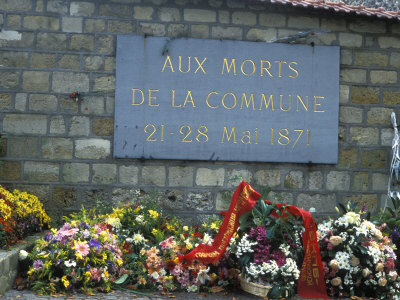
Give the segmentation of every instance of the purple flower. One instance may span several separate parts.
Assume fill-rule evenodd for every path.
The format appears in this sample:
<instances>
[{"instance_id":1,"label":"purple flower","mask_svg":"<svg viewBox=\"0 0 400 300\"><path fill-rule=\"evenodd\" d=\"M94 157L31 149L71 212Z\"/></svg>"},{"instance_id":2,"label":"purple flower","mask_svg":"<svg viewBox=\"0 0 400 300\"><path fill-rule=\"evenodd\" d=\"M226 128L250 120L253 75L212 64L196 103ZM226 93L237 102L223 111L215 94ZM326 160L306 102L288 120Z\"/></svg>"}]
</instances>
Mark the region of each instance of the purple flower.
<instances>
[{"instance_id":1,"label":"purple flower","mask_svg":"<svg viewBox=\"0 0 400 300\"><path fill-rule=\"evenodd\" d=\"M54 236L48 232L45 236L44 239L45 241L49 241L53 239Z\"/></svg>"},{"instance_id":2,"label":"purple flower","mask_svg":"<svg viewBox=\"0 0 400 300\"><path fill-rule=\"evenodd\" d=\"M285 254L281 251L277 250L274 250L271 256L276 262L278 266L278 267L282 267L286 262L286 258Z\"/></svg>"},{"instance_id":3,"label":"purple flower","mask_svg":"<svg viewBox=\"0 0 400 300\"><path fill-rule=\"evenodd\" d=\"M95 248L96 250L100 250L101 248L100 242L98 240L94 239L93 239L89 241L88 244L91 247Z\"/></svg>"},{"instance_id":4,"label":"purple flower","mask_svg":"<svg viewBox=\"0 0 400 300\"><path fill-rule=\"evenodd\" d=\"M37 271L38 270L42 268L44 264L43 265L43 261L39 260L35 260L33 264L33 269L34 267Z\"/></svg>"},{"instance_id":5,"label":"purple flower","mask_svg":"<svg viewBox=\"0 0 400 300\"><path fill-rule=\"evenodd\" d=\"M362 213L366 211L366 205L363 205L361 209L361 211Z\"/></svg>"},{"instance_id":6,"label":"purple flower","mask_svg":"<svg viewBox=\"0 0 400 300\"><path fill-rule=\"evenodd\" d=\"M392 235L391 233L391 238L394 243L396 243L400 238L399 231L398 233L398 229L396 226L393 230Z\"/></svg>"},{"instance_id":7,"label":"purple flower","mask_svg":"<svg viewBox=\"0 0 400 300\"><path fill-rule=\"evenodd\" d=\"M89 229L89 226L84 222L82 222L78 225L81 227L85 229Z\"/></svg>"}]
</instances>

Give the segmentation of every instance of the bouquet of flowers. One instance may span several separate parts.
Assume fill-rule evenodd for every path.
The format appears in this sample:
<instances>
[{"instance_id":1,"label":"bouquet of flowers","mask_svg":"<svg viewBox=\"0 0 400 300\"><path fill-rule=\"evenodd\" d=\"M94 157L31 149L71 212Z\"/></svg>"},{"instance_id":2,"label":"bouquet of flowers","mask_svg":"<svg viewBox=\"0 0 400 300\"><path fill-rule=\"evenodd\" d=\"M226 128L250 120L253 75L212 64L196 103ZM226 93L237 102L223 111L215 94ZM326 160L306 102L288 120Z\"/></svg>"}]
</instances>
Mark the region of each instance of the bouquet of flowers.
<instances>
[{"instance_id":1,"label":"bouquet of flowers","mask_svg":"<svg viewBox=\"0 0 400 300\"><path fill-rule=\"evenodd\" d=\"M50 219L43 208L43 206L36 196L15 190L11 193L0 185L0 249L6 248L17 241L18 239L22 239L30 234L36 233L48 228Z\"/></svg>"},{"instance_id":2,"label":"bouquet of flowers","mask_svg":"<svg viewBox=\"0 0 400 300\"><path fill-rule=\"evenodd\" d=\"M86 293L91 293L96 290L99 291L109 291L111 288L111 284L126 272L123 268L122 252L117 242L117 237L112 233L113 227L109 223L103 222L99 222L99 218L92 218L88 217L83 220L72 220L64 224L59 230L53 229L42 239L38 240L29 256L32 263L28 271L28 281L32 289L39 294L46 294L65 293L74 290L80 290ZM86 215L84 209L82 215Z\"/></svg>"},{"instance_id":3,"label":"bouquet of flowers","mask_svg":"<svg viewBox=\"0 0 400 300\"><path fill-rule=\"evenodd\" d=\"M289 297L295 295L296 286L300 273L300 269L304 253L301 241L301 235L304 230L301 220L285 210L285 206L278 207L273 204L266 204L261 199L254 207L250 213L243 215L240 219L240 238L235 248L234 253L241 268L241 275L249 282L255 283L270 287L267 297L274 298Z\"/></svg>"},{"instance_id":4,"label":"bouquet of flowers","mask_svg":"<svg viewBox=\"0 0 400 300\"><path fill-rule=\"evenodd\" d=\"M165 217L160 210L152 209L136 203L129 203L125 204L120 216L122 226L118 232L123 249L126 266L132 273L127 278L127 282L139 288L146 288L164 291L184 290L190 292L195 292L208 289L217 286L225 286L229 284L229 277L233 279L233 271L228 268L228 256L227 252L217 265L208 265L195 261L189 264L179 260L179 256L183 256L199 244L212 244L214 236L220 227L221 221L214 218L199 226L185 226L178 219Z\"/></svg>"},{"instance_id":5,"label":"bouquet of flowers","mask_svg":"<svg viewBox=\"0 0 400 300\"><path fill-rule=\"evenodd\" d=\"M399 297L400 293L399 289L400 283L395 267L396 255L389 237L382 234L382 226L378 226L363 218L363 212L357 213L350 210L350 204L344 210L344 214L335 220L328 220L321 223L318 227L318 237L321 255L323 262L327 288L329 296L359 296L374 297L380 299L390 299Z\"/></svg>"}]
</instances>

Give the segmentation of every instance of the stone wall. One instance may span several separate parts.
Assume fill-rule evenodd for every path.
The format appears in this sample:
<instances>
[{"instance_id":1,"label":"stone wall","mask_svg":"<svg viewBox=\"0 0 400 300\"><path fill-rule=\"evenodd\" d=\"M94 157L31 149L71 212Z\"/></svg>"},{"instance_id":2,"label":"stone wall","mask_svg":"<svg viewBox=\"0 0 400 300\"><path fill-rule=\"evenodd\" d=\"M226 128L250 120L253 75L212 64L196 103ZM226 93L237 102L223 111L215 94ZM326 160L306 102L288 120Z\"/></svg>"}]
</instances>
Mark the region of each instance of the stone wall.
<instances>
[{"instance_id":1,"label":"stone wall","mask_svg":"<svg viewBox=\"0 0 400 300\"><path fill-rule=\"evenodd\" d=\"M124 201L137 197L137 189L147 192L155 190L159 192L161 205L173 210L175 214L196 218L214 214L228 207L232 191L242 178L261 191L266 185L273 188L272 198L308 209L314 206L319 214L332 214L337 203L351 199L376 212L385 197L390 161L391 142L393 133L390 121L391 111L397 112L400 101L400 88L397 68L400 67L400 24L373 18L339 15L327 12L275 5L263 5L245 1L149 0L76 1L64 0L0 0L0 66L0 97L2 145L0 167L0 182L10 188L19 188L39 196L54 217L78 208L83 204L92 205L99 199L110 201ZM323 29L331 32L309 36L295 41L303 44L336 45L341 46L339 160L338 165L323 165L260 163L113 159L113 127L115 72L115 43L117 34L127 34L255 41L262 42L313 29ZM69 94L76 91L82 92L83 101L77 102L69 98Z\"/></svg>"}]
</instances>

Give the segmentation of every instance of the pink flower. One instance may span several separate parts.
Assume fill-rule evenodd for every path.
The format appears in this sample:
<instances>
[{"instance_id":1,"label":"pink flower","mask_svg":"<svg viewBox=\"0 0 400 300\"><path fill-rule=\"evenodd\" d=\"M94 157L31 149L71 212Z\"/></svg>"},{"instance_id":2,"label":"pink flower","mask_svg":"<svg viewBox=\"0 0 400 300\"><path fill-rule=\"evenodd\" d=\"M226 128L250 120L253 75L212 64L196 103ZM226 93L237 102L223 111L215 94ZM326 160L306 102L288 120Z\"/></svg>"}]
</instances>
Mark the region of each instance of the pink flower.
<instances>
[{"instance_id":1,"label":"pink flower","mask_svg":"<svg viewBox=\"0 0 400 300\"><path fill-rule=\"evenodd\" d=\"M77 242L74 247L75 251L83 257L86 257L88 255L89 251L89 247L86 242Z\"/></svg>"}]
</instances>

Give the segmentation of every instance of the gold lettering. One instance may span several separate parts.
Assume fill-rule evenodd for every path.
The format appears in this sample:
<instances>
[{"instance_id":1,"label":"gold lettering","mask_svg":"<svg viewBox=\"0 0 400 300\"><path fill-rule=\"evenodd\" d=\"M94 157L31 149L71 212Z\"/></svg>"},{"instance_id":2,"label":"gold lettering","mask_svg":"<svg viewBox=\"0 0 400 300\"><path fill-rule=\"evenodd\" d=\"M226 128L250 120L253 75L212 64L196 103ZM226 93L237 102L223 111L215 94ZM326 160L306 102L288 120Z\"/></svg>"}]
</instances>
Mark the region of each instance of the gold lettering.
<instances>
[{"instance_id":1,"label":"gold lettering","mask_svg":"<svg viewBox=\"0 0 400 300\"><path fill-rule=\"evenodd\" d=\"M183 71L182 68L182 58L183 57L179 56L179 67L178 67L180 72L183 73L188 73L190 70L190 66L191 58L189 55L188 60L188 66L186 71Z\"/></svg>"},{"instance_id":2,"label":"gold lettering","mask_svg":"<svg viewBox=\"0 0 400 300\"><path fill-rule=\"evenodd\" d=\"M280 109L283 111L290 111L291 109L291 95L289 95L289 105L288 109L284 109L283 106L283 95L280 95Z\"/></svg>"},{"instance_id":3,"label":"gold lettering","mask_svg":"<svg viewBox=\"0 0 400 300\"><path fill-rule=\"evenodd\" d=\"M152 99L156 99L157 98L150 93L154 92L158 92L160 90L156 89L150 89L148 90L149 94L149 106L159 106L159 104L152 104Z\"/></svg>"},{"instance_id":4,"label":"gold lettering","mask_svg":"<svg viewBox=\"0 0 400 300\"><path fill-rule=\"evenodd\" d=\"M308 96L306 96L306 105L299 94L298 96L297 94L297 113L299 110L299 103L300 101L306 111L308 111Z\"/></svg>"},{"instance_id":5,"label":"gold lettering","mask_svg":"<svg viewBox=\"0 0 400 300\"><path fill-rule=\"evenodd\" d=\"M166 67L170 67L172 72L176 72L174 70L170 56L167 56L166 60L165 60L163 68L162 68L161 72L164 72L164 70ZM168 65L167 66L167 61L170 64Z\"/></svg>"},{"instance_id":6,"label":"gold lettering","mask_svg":"<svg viewBox=\"0 0 400 300\"><path fill-rule=\"evenodd\" d=\"M244 75L249 76L253 75L255 73L256 69L255 63L251 60L249 59L244 60L241 64L241 71ZM253 69L251 73L247 73L245 72L243 67L246 62L251 62L252 66Z\"/></svg>"},{"instance_id":7,"label":"gold lettering","mask_svg":"<svg viewBox=\"0 0 400 300\"><path fill-rule=\"evenodd\" d=\"M228 136L228 130L226 126L224 126L221 142L222 143L224 143L224 138L226 134L226 138L228 142L229 142L233 134L233 141L235 145L237 143L236 138L236 134L235 127L232 127L230 134Z\"/></svg>"},{"instance_id":8,"label":"gold lettering","mask_svg":"<svg viewBox=\"0 0 400 300\"><path fill-rule=\"evenodd\" d=\"M281 145L285 146L289 144L290 142L290 138L288 137L289 131L287 128L284 128L279 131L280 138L279 136L278 141L278 143ZM282 139L286 140L286 143L282 141ZM283 133L284 132L286 133Z\"/></svg>"},{"instance_id":9,"label":"gold lettering","mask_svg":"<svg viewBox=\"0 0 400 300\"><path fill-rule=\"evenodd\" d=\"M138 89L132 88L132 105L141 105L144 101L144 92L140 89ZM138 91L142 94L141 95L142 99L140 103L135 103L135 92Z\"/></svg>"},{"instance_id":10,"label":"gold lettering","mask_svg":"<svg viewBox=\"0 0 400 300\"><path fill-rule=\"evenodd\" d=\"M323 110L317 110L317 107L321 105L321 104L317 102L318 100L316 99L324 99L324 97L322 96L314 96L314 112L326 112Z\"/></svg>"},{"instance_id":11,"label":"gold lettering","mask_svg":"<svg viewBox=\"0 0 400 300\"><path fill-rule=\"evenodd\" d=\"M265 76L263 74L264 69L267 72L270 77L274 77L273 76L269 70L271 67L271 62L267 60L261 60L261 68L260 73L261 71L261 76ZM264 63L267 63L268 65L268 67L266 67L265 68Z\"/></svg>"},{"instance_id":12,"label":"gold lettering","mask_svg":"<svg viewBox=\"0 0 400 300\"><path fill-rule=\"evenodd\" d=\"M247 130L248 131L243 131L243 135L244 134L241 139L241 142L244 144L251 144L251 132Z\"/></svg>"},{"instance_id":13,"label":"gold lettering","mask_svg":"<svg viewBox=\"0 0 400 300\"><path fill-rule=\"evenodd\" d=\"M258 128L256 128L255 133L255 144L258 144Z\"/></svg>"},{"instance_id":14,"label":"gold lettering","mask_svg":"<svg viewBox=\"0 0 400 300\"><path fill-rule=\"evenodd\" d=\"M264 93L261 94L262 98L260 102L260 106L259 110L262 110L263 101L265 104L265 106L267 110L271 102L271 110L274 111L274 103L273 94L270 94L270 96L268 100L268 102L267 104L266 98Z\"/></svg>"},{"instance_id":15,"label":"gold lettering","mask_svg":"<svg viewBox=\"0 0 400 300\"><path fill-rule=\"evenodd\" d=\"M174 101L175 103L175 90L172 90L172 107L181 107L181 104L177 105L175 105Z\"/></svg>"},{"instance_id":16,"label":"gold lettering","mask_svg":"<svg viewBox=\"0 0 400 300\"><path fill-rule=\"evenodd\" d=\"M237 103L237 99L235 94L231 92L227 92L229 93L225 93L222 98L222 103L225 108L230 109L234 108L235 107ZM230 107L226 106L225 101L225 97L228 95L232 95L234 100L234 104Z\"/></svg>"},{"instance_id":17,"label":"gold lettering","mask_svg":"<svg viewBox=\"0 0 400 300\"><path fill-rule=\"evenodd\" d=\"M242 100L240 109L243 109L243 104L245 100L246 106L248 108L250 104L251 101L252 103L253 110L255 110L254 95L255 94L251 93L249 99L247 99L247 97L246 93L243 93L242 96Z\"/></svg>"},{"instance_id":18,"label":"gold lettering","mask_svg":"<svg viewBox=\"0 0 400 300\"><path fill-rule=\"evenodd\" d=\"M193 103L192 104L193 108L197 107L196 106L194 101L190 90L188 90L185 101L184 102L183 107L185 107L187 102Z\"/></svg>"},{"instance_id":19,"label":"gold lettering","mask_svg":"<svg viewBox=\"0 0 400 300\"><path fill-rule=\"evenodd\" d=\"M282 77L282 64L285 63L285 64L288 62L284 61L273 61L279 64L279 73L278 77Z\"/></svg>"},{"instance_id":20,"label":"gold lettering","mask_svg":"<svg viewBox=\"0 0 400 300\"><path fill-rule=\"evenodd\" d=\"M300 138L304 131L304 129L294 129L295 132L299 132L298 136L293 145L292 148L294 148Z\"/></svg>"},{"instance_id":21,"label":"gold lettering","mask_svg":"<svg viewBox=\"0 0 400 300\"><path fill-rule=\"evenodd\" d=\"M194 73L198 73L196 72L200 69L202 70L205 75L206 73L206 72L202 65L203 65L207 58L206 56L201 63L199 61L197 57L195 57L196 63L197 61L198 66Z\"/></svg>"},{"instance_id":22,"label":"gold lettering","mask_svg":"<svg viewBox=\"0 0 400 300\"><path fill-rule=\"evenodd\" d=\"M295 76L291 75L288 76L291 78L297 78L299 75L299 73L297 69L293 67L292 68L292 64L298 65L298 63L296 62L290 62L289 64L289 68L293 71L295 72Z\"/></svg>"},{"instance_id":23,"label":"gold lettering","mask_svg":"<svg viewBox=\"0 0 400 300\"><path fill-rule=\"evenodd\" d=\"M222 74L223 76L225 67L226 65L227 73L230 73L230 71L233 65L233 71L235 76L236 74L236 59L231 59L231 62L229 66L228 67L228 62L227 58L224 58L221 74Z\"/></svg>"},{"instance_id":24,"label":"gold lettering","mask_svg":"<svg viewBox=\"0 0 400 300\"><path fill-rule=\"evenodd\" d=\"M213 109L218 108L218 105L214 106L211 106L209 102L209 99L210 95L214 94L218 95L218 92L213 92L215 91L208 93L207 97L206 98L206 102L208 107L213 108Z\"/></svg>"}]
</instances>

